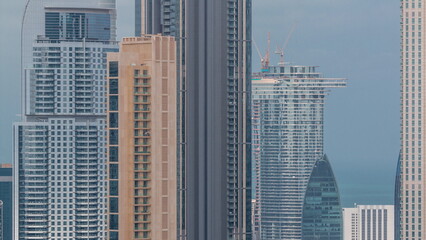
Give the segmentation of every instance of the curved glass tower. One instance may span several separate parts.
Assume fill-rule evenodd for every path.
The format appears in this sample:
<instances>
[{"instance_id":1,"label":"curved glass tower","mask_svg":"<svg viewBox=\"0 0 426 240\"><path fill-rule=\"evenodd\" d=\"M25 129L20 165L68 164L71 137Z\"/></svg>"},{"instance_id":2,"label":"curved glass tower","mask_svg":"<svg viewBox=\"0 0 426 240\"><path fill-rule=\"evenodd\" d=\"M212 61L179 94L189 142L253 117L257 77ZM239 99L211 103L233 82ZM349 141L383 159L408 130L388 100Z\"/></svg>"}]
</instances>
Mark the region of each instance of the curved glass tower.
<instances>
[{"instance_id":1,"label":"curved glass tower","mask_svg":"<svg viewBox=\"0 0 426 240\"><path fill-rule=\"evenodd\" d=\"M401 191L400 193L401 185L401 153L398 159L396 174L395 180L395 184L394 203L394 215L395 227L394 232L395 240L400 240L400 218L401 212L400 214L401 202Z\"/></svg>"},{"instance_id":2,"label":"curved glass tower","mask_svg":"<svg viewBox=\"0 0 426 240\"><path fill-rule=\"evenodd\" d=\"M330 164L326 155L325 155L323 159L317 161L315 164L307 185L303 206L302 223L302 239L323 240L342 240L342 235L343 224L342 221L342 211L340 203L340 198L337 184Z\"/></svg>"},{"instance_id":3,"label":"curved glass tower","mask_svg":"<svg viewBox=\"0 0 426 240\"><path fill-rule=\"evenodd\" d=\"M117 50L115 29L116 13L114 0L29 0L26 5L22 26L22 121L14 124L14 155L15 173L14 200L16 204L14 211L14 239L63 239L105 239L105 204L106 196L105 143L106 99L105 95L106 53Z\"/></svg>"},{"instance_id":4,"label":"curved glass tower","mask_svg":"<svg viewBox=\"0 0 426 240\"><path fill-rule=\"evenodd\" d=\"M253 140L253 158L256 164L255 168L256 176L256 199L259 215L259 222L260 239L265 240L287 239L296 240L302 239L301 223L304 198L308 182L316 162L323 158L324 112L326 97L332 88L346 87L345 79L325 78L312 66L293 66L281 64L277 66L271 66L261 73L255 75L252 82L253 102L252 108L253 114L252 130Z\"/></svg>"}]
</instances>

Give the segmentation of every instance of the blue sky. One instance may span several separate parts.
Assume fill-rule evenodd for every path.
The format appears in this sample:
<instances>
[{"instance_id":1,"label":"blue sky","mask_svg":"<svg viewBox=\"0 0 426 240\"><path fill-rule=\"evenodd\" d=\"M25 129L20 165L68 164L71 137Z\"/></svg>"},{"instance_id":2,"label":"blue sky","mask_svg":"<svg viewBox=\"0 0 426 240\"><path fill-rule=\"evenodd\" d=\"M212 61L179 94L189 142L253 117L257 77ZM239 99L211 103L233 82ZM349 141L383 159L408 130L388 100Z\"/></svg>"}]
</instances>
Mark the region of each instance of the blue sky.
<instances>
[{"instance_id":1,"label":"blue sky","mask_svg":"<svg viewBox=\"0 0 426 240\"><path fill-rule=\"evenodd\" d=\"M399 0L253 0L253 32L254 38L261 49L265 49L267 32L271 33L273 50L284 42L292 26L297 24L286 50L286 61L301 65L316 65L328 77L341 77L348 78L348 87L344 89L334 89L329 97L326 108L325 125L325 138L326 152L333 166L339 185L344 206L350 206L354 203L363 204L392 204L395 169L399 148ZM20 112L19 45L20 24L25 0L6 1L1 0L0 8L0 81L0 163L11 162L12 156L12 124ZM133 9L134 4L132 0L118 0L118 33L120 37L133 35ZM259 63L257 53L253 52L253 68L258 71ZM272 63L278 60L275 56Z\"/></svg>"}]
</instances>

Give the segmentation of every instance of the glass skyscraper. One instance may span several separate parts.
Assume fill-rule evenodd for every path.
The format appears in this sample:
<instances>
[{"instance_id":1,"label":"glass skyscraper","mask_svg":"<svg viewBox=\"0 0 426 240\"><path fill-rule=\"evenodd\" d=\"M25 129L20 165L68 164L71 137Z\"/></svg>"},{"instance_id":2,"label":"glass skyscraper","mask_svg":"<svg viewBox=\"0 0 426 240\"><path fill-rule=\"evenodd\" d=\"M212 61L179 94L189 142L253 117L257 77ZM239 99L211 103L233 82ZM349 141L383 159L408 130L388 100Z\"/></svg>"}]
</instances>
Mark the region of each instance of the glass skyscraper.
<instances>
[{"instance_id":1,"label":"glass skyscraper","mask_svg":"<svg viewBox=\"0 0 426 240\"><path fill-rule=\"evenodd\" d=\"M105 239L106 163L105 149L106 137L106 96L106 53L117 50L115 29L116 13L114 0L39 0L29 0L26 6L22 26L22 121L14 125L14 146L15 182L14 239L94 239Z\"/></svg>"},{"instance_id":2,"label":"glass skyscraper","mask_svg":"<svg viewBox=\"0 0 426 240\"><path fill-rule=\"evenodd\" d=\"M340 197L337 184L330 164L326 155L324 157L316 162L311 173L306 189L303 206L302 219L302 239L307 240L342 240L343 232L342 210L340 202Z\"/></svg>"},{"instance_id":3,"label":"glass skyscraper","mask_svg":"<svg viewBox=\"0 0 426 240\"><path fill-rule=\"evenodd\" d=\"M287 239L302 239L302 216L305 196L309 179L316 163L323 158L324 112L325 99L331 88L346 87L344 79L325 78L316 71L316 67L304 66L293 66L281 64L277 66L268 66L260 73L254 74L252 84L253 89L252 110L253 159L255 163L256 206L258 206L260 239L264 240Z\"/></svg>"},{"instance_id":4,"label":"glass skyscraper","mask_svg":"<svg viewBox=\"0 0 426 240\"><path fill-rule=\"evenodd\" d=\"M2 203L0 208L2 208L0 216L1 220L0 221L0 240L12 240L12 212L13 206L12 185L13 181L12 176L12 166L9 164L0 164L0 202Z\"/></svg>"},{"instance_id":5,"label":"glass skyscraper","mask_svg":"<svg viewBox=\"0 0 426 240\"><path fill-rule=\"evenodd\" d=\"M394 235L396 240L400 240L400 228L401 228L400 223L400 219L401 211L400 213L401 203L401 190L400 192L401 186L401 173L400 175L401 169L401 154L398 159L395 180L394 201Z\"/></svg>"},{"instance_id":6,"label":"glass skyscraper","mask_svg":"<svg viewBox=\"0 0 426 240\"><path fill-rule=\"evenodd\" d=\"M184 240L251 239L251 163L250 98L251 84L250 80L251 66L251 0L136 0L136 34L161 34L174 36L177 42L178 130L178 238Z\"/></svg>"}]
</instances>

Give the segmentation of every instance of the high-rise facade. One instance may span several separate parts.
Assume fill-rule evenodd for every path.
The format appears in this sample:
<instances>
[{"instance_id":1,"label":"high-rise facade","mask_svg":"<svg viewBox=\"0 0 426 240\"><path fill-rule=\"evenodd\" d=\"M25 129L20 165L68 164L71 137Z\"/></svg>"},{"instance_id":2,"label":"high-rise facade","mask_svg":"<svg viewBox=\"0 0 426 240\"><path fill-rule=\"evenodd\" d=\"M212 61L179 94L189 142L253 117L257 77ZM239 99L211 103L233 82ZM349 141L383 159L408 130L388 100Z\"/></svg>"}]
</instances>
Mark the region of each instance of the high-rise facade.
<instances>
[{"instance_id":1,"label":"high-rise facade","mask_svg":"<svg viewBox=\"0 0 426 240\"><path fill-rule=\"evenodd\" d=\"M170 35L176 37L177 51L177 121L178 157L177 161L178 177L178 239L184 240L251 239L251 146L250 115L251 27L251 0L137 0L136 7L137 25L141 27L135 33L142 33Z\"/></svg>"},{"instance_id":2,"label":"high-rise facade","mask_svg":"<svg viewBox=\"0 0 426 240\"><path fill-rule=\"evenodd\" d=\"M353 208L343 208L342 212L343 214L343 223L344 229L343 234L343 240L363 240L367 239L374 240L394 240L394 205L359 205Z\"/></svg>"},{"instance_id":3,"label":"high-rise facade","mask_svg":"<svg viewBox=\"0 0 426 240\"><path fill-rule=\"evenodd\" d=\"M1 240L5 239L3 238L4 226L3 211L4 211L3 207L3 203L0 199L0 240Z\"/></svg>"},{"instance_id":4,"label":"high-rise facade","mask_svg":"<svg viewBox=\"0 0 426 240\"><path fill-rule=\"evenodd\" d=\"M174 38L157 35L145 35L142 37L124 38L121 44L119 53L112 53L108 55L108 79L109 83L108 92L108 177L109 187L108 198L109 240L143 239L162 240L177 240L177 184L177 177L176 154L177 149L176 112L176 51Z\"/></svg>"},{"instance_id":5,"label":"high-rise facade","mask_svg":"<svg viewBox=\"0 0 426 240\"><path fill-rule=\"evenodd\" d=\"M176 21L180 18L182 12L180 12L181 7L185 8L184 7L185 2L181 0L135 0L135 35L139 36L142 34L147 34L160 33L164 35L170 35L177 36L178 32L177 31L178 26ZM160 21L156 21L160 19Z\"/></svg>"},{"instance_id":6,"label":"high-rise facade","mask_svg":"<svg viewBox=\"0 0 426 240\"><path fill-rule=\"evenodd\" d=\"M105 239L106 227L105 221L106 211L106 96L106 53L117 50L115 29L116 13L114 0L64 0L60 1L48 0L29 0L26 4L22 27L22 121L14 125L14 153L15 174L14 201L16 205L14 212L14 239Z\"/></svg>"},{"instance_id":7,"label":"high-rise facade","mask_svg":"<svg viewBox=\"0 0 426 240\"><path fill-rule=\"evenodd\" d=\"M12 210L14 205L13 200L13 192L12 165L10 164L0 164L0 202L2 202L2 208L3 208L1 216L2 219L0 225L1 230L0 231L0 240L12 240L12 221L13 214L12 216L13 211Z\"/></svg>"},{"instance_id":8,"label":"high-rise facade","mask_svg":"<svg viewBox=\"0 0 426 240\"><path fill-rule=\"evenodd\" d=\"M253 159L255 163L256 185L256 200L259 213L259 221L260 239L264 240L287 239L302 239L302 219L304 207L304 198L307 193L309 180L318 161L324 158L323 140L324 130L324 111L325 99L331 88L337 88L346 86L344 79L324 78L321 73L317 72L315 67L301 66L280 65L278 66L269 66L261 73L255 74L252 83L252 91Z\"/></svg>"},{"instance_id":9,"label":"high-rise facade","mask_svg":"<svg viewBox=\"0 0 426 240\"><path fill-rule=\"evenodd\" d=\"M260 240L260 235L259 222L260 224L259 215L259 208L257 207L257 203L256 199L252 199L252 217L251 215L252 221L252 239L255 240Z\"/></svg>"},{"instance_id":10,"label":"high-rise facade","mask_svg":"<svg viewBox=\"0 0 426 240\"><path fill-rule=\"evenodd\" d=\"M426 113L424 108L425 98L424 90L426 86L425 75L424 71L425 65L424 49L426 48L424 38L424 30L426 26L424 19L426 12L425 6L426 2L423 0L412 1L404 0L401 3L401 110L401 139L400 160L396 193L398 202L395 203L398 219L396 219L397 223L397 239L406 240L418 240L426 238L426 223L425 219L426 209L426 184L425 171L424 167L426 163L425 158L426 147L424 139L425 135L424 130Z\"/></svg>"},{"instance_id":11,"label":"high-rise facade","mask_svg":"<svg viewBox=\"0 0 426 240\"><path fill-rule=\"evenodd\" d=\"M316 162L313 168L307 185L303 203L302 218L302 239L313 239L342 240L343 230L342 211L339 192L336 180L329 161L326 155L324 157Z\"/></svg>"},{"instance_id":12,"label":"high-rise facade","mask_svg":"<svg viewBox=\"0 0 426 240\"><path fill-rule=\"evenodd\" d=\"M185 9L187 1L183 0L135 0L135 35L139 36L142 34L154 34L171 35L176 37L185 34L184 32L178 32L185 29L184 23Z\"/></svg>"}]
</instances>

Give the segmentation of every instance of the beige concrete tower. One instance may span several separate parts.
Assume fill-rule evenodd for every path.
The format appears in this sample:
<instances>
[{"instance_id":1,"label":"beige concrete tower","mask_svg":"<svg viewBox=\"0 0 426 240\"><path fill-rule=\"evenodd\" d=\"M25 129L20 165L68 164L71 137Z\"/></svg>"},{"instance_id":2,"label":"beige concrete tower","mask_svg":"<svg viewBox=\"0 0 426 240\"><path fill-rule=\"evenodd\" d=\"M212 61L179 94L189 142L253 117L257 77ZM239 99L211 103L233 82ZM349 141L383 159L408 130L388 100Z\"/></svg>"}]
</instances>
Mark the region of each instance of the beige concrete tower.
<instances>
[{"instance_id":1,"label":"beige concrete tower","mask_svg":"<svg viewBox=\"0 0 426 240\"><path fill-rule=\"evenodd\" d=\"M426 68L424 55L426 49L424 36L425 30L426 0L401 0L401 7L401 98L401 148L400 159L397 177L396 190L396 239L407 240L422 240L426 239L426 195L425 182L426 178L425 173L426 148L425 129L426 120L425 103L426 76L424 71Z\"/></svg>"},{"instance_id":2,"label":"beige concrete tower","mask_svg":"<svg viewBox=\"0 0 426 240\"><path fill-rule=\"evenodd\" d=\"M134 239L175 240L177 232L176 225L176 194L177 190L176 181L176 92L176 65L175 58L176 54L174 38L155 35L148 35L141 37L123 39L119 53L108 54L108 79L109 83L108 94L108 172L109 188L108 219L109 239L129 240Z\"/></svg>"}]
</instances>

